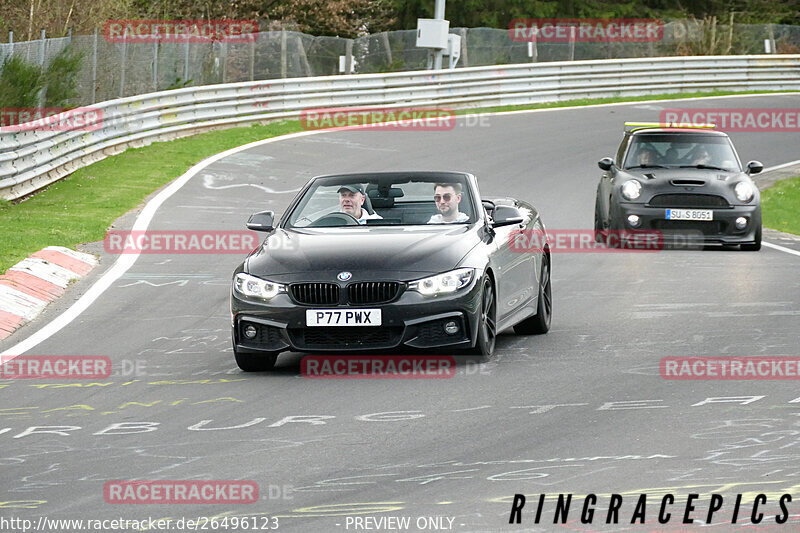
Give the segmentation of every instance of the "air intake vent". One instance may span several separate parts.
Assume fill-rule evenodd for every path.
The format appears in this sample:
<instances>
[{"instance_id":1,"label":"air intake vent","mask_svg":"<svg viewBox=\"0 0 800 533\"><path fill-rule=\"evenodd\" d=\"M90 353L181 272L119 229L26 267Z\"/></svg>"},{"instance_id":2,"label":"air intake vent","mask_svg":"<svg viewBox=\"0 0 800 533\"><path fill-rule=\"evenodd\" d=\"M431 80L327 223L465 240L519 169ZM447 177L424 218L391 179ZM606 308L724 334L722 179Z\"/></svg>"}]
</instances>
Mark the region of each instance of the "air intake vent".
<instances>
[{"instance_id":1,"label":"air intake vent","mask_svg":"<svg viewBox=\"0 0 800 533\"><path fill-rule=\"evenodd\" d=\"M702 180L684 179L674 179L670 182L675 186L704 186L706 182Z\"/></svg>"}]
</instances>

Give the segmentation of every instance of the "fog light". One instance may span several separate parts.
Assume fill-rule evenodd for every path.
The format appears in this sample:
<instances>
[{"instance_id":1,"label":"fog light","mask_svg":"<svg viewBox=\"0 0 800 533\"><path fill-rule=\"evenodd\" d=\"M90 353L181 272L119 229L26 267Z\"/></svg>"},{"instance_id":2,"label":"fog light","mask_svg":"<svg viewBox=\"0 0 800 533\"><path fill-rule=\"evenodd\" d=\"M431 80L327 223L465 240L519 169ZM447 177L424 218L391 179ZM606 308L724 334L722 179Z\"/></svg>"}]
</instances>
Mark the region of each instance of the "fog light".
<instances>
[{"instance_id":1,"label":"fog light","mask_svg":"<svg viewBox=\"0 0 800 533\"><path fill-rule=\"evenodd\" d=\"M444 326L444 331L449 335L453 335L459 332L459 328L458 324L454 321L448 321Z\"/></svg>"},{"instance_id":2,"label":"fog light","mask_svg":"<svg viewBox=\"0 0 800 533\"><path fill-rule=\"evenodd\" d=\"M636 215L628 215L627 220L628 224L632 227L637 227L640 225L641 221L640 222L640 217Z\"/></svg>"},{"instance_id":3,"label":"fog light","mask_svg":"<svg viewBox=\"0 0 800 533\"><path fill-rule=\"evenodd\" d=\"M248 338L248 339L252 339L256 337L257 333L257 328L252 325L248 325L243 329L244 336Z\"/></svg>"},{"instance_id":4,"label":"fog light","mask_svg":"<svg viewBox=\"0 0 800 533\"><path fill-rule=\"evenodd\" d=\"M745 228L747 224L747 219L744 217L738 217L735 221L735 227L740 230Z\"/></svg>"}]
</instances>

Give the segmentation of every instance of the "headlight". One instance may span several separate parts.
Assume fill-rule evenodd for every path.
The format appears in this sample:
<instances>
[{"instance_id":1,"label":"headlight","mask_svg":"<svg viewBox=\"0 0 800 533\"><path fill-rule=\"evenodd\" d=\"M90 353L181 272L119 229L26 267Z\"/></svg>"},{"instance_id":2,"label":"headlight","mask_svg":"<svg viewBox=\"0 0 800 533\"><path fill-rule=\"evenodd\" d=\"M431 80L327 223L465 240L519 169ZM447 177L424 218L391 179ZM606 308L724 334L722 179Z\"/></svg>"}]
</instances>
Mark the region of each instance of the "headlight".
<instances>
[{"instance_id":1,"label":"headlight","mask_svg":"<svg viewBox=\"0 0 800 533\"><path fill-rule=\"evenodd\" d=\"M244 273L240 273L235 276L233 285L235 291L245 296L269 300L278 294L285 291L285 286L265 280Z\"/></svg>"},{"instance_id":2,"label":"headlight","mask_svg":"<svg viewBox=\"0 0 800 533\"><path fill-rule=\"evenodd\" d=\"M742 202L748 202L752 200L755 194L755 190L753 186L748 182L740 182L736 184L734 190L735 194L738 200Z\"/></svg>"},{"instance_id":3,"label":"headlight","mask_svg":"<svg viewBox=\"0 0 800 533\"><path fill-rule=\"evenodd\" d=\"M414 281L409 284L409 290L415 290L426 296L452 293L468 285L471 281L474 275L474 269L470 268L462 268Z\"/></svg>"},{"instance_id":4,"label":"headlight","mask_svg":"<svg viewBox=\"0 0 800 533\"><path fill-rule=\"evenodd\" d=\"M642 186L637 180L629 180L622 185L621 192L624 198L628 200L633 200L637 199L640 195L641 190Z\"/></svg>"}]
</instances>

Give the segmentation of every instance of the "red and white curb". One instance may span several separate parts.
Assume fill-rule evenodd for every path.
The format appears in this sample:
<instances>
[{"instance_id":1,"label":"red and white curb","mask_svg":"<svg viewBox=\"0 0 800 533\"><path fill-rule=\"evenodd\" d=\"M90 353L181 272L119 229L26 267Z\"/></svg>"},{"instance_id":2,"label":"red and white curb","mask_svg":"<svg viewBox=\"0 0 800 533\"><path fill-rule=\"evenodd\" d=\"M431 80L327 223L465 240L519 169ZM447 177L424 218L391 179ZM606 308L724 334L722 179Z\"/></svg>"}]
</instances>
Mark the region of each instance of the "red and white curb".
<instances>
[{"instance_id":1,"label":"red and white curb","mask_svg":"<svg viewBox=\"0 0 800 533\"><path fill-rule=\"evenodd\" d=\"M4 274L0 276L0 340L4 339L24 323L30 321L43 311L49 302L61 296L71 282L84 276L97 265L97 260L93 255L74 251L64 247L50 246L37 252L13 266Z\"/></svg>"}]
</instances>

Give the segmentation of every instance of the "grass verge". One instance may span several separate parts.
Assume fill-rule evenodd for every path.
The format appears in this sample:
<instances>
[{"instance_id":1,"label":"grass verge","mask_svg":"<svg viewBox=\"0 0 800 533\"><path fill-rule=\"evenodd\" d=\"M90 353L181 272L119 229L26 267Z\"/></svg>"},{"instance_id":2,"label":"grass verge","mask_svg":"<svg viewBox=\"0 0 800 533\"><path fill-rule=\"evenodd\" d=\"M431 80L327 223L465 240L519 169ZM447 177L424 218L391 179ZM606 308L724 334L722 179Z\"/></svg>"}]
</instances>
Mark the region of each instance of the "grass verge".
<instances>
[{"instance_id":1,"label":"grass verge","mask_svg":"<svg viewBox=\"0 0 800 533\"><path fill-rule=\"evenodd\" d=\"M800 235L800 177L778 181L769 188L761 193L762 207L762 219L763 225L785 232Z\"/></svg>"},{"instance_id":2,"label":"grass verge","mask_svg":"<svg viewBox=\"0 0 800 533\"><path fill-rule=\"evenodd\" d=\"M53 245L75 248L76 244L102 240L108 228L115 219L136 207L151 193L181 175L194 164L207 157L242 144L302 130L299 120L292 120L266 125L257 125L220 130L166 142L155 143L144 148L133 148L79 170L18 204L0 200L0 273L37 250ZM457 114L584 106L611 103L720 96L736 94L769 94L769 92L744 92L716 91L693 93L652 95L637 97L584 99L519 106L507 106L457 110Z\"/></svg>"}]
</instances>

